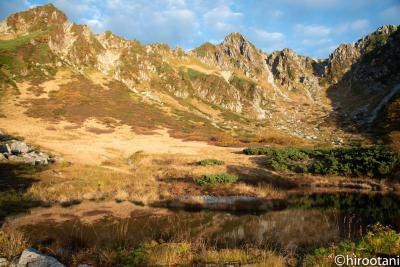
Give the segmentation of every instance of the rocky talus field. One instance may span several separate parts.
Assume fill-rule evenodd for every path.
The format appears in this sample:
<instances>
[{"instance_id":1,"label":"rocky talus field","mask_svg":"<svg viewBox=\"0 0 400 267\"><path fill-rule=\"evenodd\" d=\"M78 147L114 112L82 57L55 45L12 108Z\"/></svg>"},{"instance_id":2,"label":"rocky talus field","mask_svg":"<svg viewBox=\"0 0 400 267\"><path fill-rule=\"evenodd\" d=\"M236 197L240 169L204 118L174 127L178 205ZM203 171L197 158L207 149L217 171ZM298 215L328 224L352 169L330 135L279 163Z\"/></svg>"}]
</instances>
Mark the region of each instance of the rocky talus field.
<instances>
[{"instance_id":1,"label":"rocky talus field","mask_svg":"<svg viewBox=\"0 0 400 267\"><path fill-rule=\"evenodd\" d=\"M65 14L50 3L11 15L0 23L0 227L0 266L26 266L31 258L43 261L40 266L170 266L220 266L229 261L247 266L300 266L310 261L312 266L328 266L323 256L338 247L332 247L317 255L296 244L288 242L278 248L270 249L265 245L221 248L220 240L213 235L220 226L246 225L247 218L238 217L234 224L229 214L196 215L195 241L175 228L143 240L103 238L94 246L88 246L94 237L84 239L85 233L67 224L74 218L98 228L98 220L106 218L164 218L174 216L170 210L209 210L221 212L278 212L280 225L285 225L292 215L281 211L291 206L292 195L312 193L390 194L390 200L381 205L396 205L391 197L400 191L400 26L386 24L354 43L340 45L325 59L316 59L300 55L290 49L267 53L259 49L239 33L231 33L219 44L206 43L190 51L160 43L143 45L139 40L128 40L109 31L95 35L87 25L79 25L69 21ZM38 239L49 222L66 227L60 236L76 235L72 240ZM382 226L373 230L380 235L398 238L398 234ZM122 223L112 229L122 236L128 233L128 223ZM322 217L315 210L313 225L323 224ZM260 233L270 224L257 222ZM30 228L26 225L39 225L43 228ZM326 225L326 232L337 233ZM325 203L342 203L336 199ZM299 229L291 225L290 232ZM354 243L354 248L365 243ZM180 219L187 214L177 214Z\"/></svg>"}]
</instances>

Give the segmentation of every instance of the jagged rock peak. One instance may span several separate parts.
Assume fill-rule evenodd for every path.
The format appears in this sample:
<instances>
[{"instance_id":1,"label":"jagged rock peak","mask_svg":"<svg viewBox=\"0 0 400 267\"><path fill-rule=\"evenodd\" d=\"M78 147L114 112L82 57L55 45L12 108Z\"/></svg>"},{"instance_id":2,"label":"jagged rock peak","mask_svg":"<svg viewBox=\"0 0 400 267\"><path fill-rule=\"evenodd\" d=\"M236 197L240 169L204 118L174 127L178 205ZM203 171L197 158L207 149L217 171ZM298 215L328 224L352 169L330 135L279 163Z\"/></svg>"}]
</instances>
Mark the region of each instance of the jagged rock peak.
<instances>
[{"instance_id":1,"label":"jagged rock peak","mask_svg":"<svg viewBox=\"0 0 400 267\"><path fill-rule=\"evenodd\" d=\"M233 46L236 48L244 47L245 46L249 46L255 49L257 48L247 39L240 33L238 32L234 32L232 33L231 33L226 36L221 44L221 46Z\"/></svg>"},{"instance_id":2,"label":"jagged rock peak","mask_svg":"<svg viewBox=\"0 0 400 267\"><path fill-rule=\"evenodd\" d=\"M223 44L224 42L241 41L247 41L247 40L241 33L237 32L233 32L229 34L224 38Z\"/></svg>"},{"instance_id":3,"label":"jagged rock peak","mask_svg":"<svg viewBox=\"0 0 400 267\"><path fill-rule=\"evenodd\" d=\"M53 4L49 3L49 4L34 7L25 11L13 14L9 18L21 16L25 19L28 19L27 22L29 21L43 19L48 19L48 24L63 22L67 20L67 18L65 14L60 10L56 8Z\"/></svg>"},{"instance_id":4,"label":"jagged rock peak","mask_svg":"<svg viewBox=\"0 0 400 267\"><path fill-rule=\"evenodd\" d=\"M390 34L398 30L400 26L394 25L384 25L380 27L375 31L377 33Z\"/></svg>"},{"instance_id":5,"label":"jagged rock peak","mask_svg":"<svg viewBox=\"0 0 400 267\"><path fill-rule=\"evenodd\" d=\"M61 11L51 4L45 4L47 5L38 6L30 9L26 11L21 12L11 15L6 19L6 23L9 29L10 27L14 32L30 30L31 31L38 30L42 30L46 29L50 25L58 25L62 24L68 20L65 14Z\"/></svg>"}]
</instances>

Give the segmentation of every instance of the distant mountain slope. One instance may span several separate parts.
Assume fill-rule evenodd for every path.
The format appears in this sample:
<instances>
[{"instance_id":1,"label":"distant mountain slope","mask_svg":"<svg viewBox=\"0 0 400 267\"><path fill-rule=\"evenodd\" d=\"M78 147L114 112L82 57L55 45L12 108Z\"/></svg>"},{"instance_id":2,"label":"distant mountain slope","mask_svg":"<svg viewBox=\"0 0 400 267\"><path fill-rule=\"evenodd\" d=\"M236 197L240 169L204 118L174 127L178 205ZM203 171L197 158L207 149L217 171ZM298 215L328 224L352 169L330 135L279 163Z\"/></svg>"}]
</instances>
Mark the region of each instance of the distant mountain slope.
<instances>
[{"instance_id":1,"label":"distant mountain slope","mask_svg":"<svg viewBox=\"0 0 400 267\"><path fill-rule=\"evenodd\" d=\"M60 69L71 69L82 81L97 72L120 83L136 101L152 106L162 114L175 120L187 123L191 121L220 133L241 139L245 136L262 136L272 129L299 138L331 142L346 134L350 124L358 125L358 131L362 132L370 126L377 115L396 95L391 89L400 82L399 68L399 26L384 26L353 44L341 45L330 55L329 59L317 60L296 54L293 50L285 49L268 54L257 48L239 33L229 34L219 46L207 43L189 52L179 48L171 49L165 44L142 45L138 40L127 40L109 32L94 34L87 26L74 24L59 10L49 4L11 15L0 24L0 83L3 87L17 88L19 83L28 82L37 90L45 82L53 79ZM68 99L60 100L64 95L53 96L65 104ZM373 108L382 105L378 111ZM160 126L167 127L168 123Z\"/></svg>"}]
</instances>

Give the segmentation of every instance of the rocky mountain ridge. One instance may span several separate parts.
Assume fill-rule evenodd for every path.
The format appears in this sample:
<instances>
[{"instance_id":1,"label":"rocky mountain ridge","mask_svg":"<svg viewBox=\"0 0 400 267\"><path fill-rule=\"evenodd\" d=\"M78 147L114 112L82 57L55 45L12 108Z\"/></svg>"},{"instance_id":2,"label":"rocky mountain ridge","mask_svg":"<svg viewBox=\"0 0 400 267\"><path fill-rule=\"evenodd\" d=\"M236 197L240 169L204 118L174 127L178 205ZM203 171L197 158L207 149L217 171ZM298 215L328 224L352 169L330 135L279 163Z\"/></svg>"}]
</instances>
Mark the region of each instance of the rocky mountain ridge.
<instances>
[{"instance_id":1,"label":"rocky mountain ridge","mask_svg":"<svg viewBox=\"0 0 400 267\"><path fill-rule=\"evenodd\" d=\"M376 106L397 96L391 89L399 82L399 26L384 26L353 44L341 45L327 59L319 60L299 55L290 49L266 53L257 48L239 33L229 34L219 46L207 43L187 53L181 49L171 49L166 45L159 44L145 45L136 40L127 40L109 32L94 34L86 25L78 25L69 21L65 15L51 4L49 4L11 15L0 24L1 53L3 57L0 76L3 84L14 84L24 80L31 80L39 84L45 80L51 79L59 68L72 67L82 74L92 69L123 83L132 92L139 95L147 101L159 105L166 105L161 99L169 95L181 101L203 101L209 105L237 114L247 120L260 120L273 127L297 136L310 139L317 138L328 118L335 117L355 122L361 125L372 124L371 116L362 116L374 113L370 98ZM196 111L196 115L211 120L215 126L222 122L208 113Z\"/></svg>"}]
</instances>

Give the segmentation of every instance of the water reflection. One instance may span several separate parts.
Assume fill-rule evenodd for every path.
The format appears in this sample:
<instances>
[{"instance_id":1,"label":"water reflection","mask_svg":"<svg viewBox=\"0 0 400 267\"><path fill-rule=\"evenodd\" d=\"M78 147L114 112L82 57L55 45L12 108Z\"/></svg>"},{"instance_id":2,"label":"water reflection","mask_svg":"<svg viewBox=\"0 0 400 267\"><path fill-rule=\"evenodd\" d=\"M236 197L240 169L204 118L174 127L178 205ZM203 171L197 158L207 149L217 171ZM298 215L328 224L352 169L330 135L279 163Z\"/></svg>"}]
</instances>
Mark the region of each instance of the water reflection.
<instances>
[{"instance_id":1,"label":"water reflection","mask_svg":"<svg viewBox=\"0 0 400 267\"><path fill-rule=\"evenodd\" d=\"M77 217L61 223L44 222L34 225L27 225L22 228L34 243L49 246L75 249L89 247L113 247L137 246L144 242L153 240L178 242L182 241L201 242L206 246L212 246L221 248L248 247L261 247L270 248L285 253L306 253L316 246L324 245L346 239L356 239L362 237L368 226L377 222L392 226L399 231L400 198L394 195L370 195L338 194L332 195L310 194L308 195L294 195L289 198L287 210L269 212L261 214L235 214L224 212L201 211L199 212L177 211L155 216L151 215L121 220L113 217L106 217L93 224L84 224Z\"/></svg>"}]
</instances>

